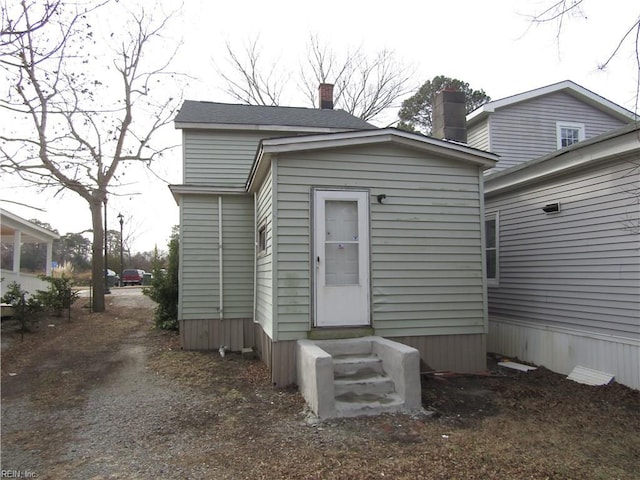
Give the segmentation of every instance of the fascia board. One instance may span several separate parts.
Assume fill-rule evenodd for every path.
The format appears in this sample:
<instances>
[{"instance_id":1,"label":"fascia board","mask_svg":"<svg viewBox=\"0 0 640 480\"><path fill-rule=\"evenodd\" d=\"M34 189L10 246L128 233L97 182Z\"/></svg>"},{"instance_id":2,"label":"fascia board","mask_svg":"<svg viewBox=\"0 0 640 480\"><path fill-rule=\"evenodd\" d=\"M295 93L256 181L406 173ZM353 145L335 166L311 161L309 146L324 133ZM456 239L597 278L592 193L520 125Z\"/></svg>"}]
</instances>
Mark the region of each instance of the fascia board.
<instances>
[{"instance_id":1,"label":"fascia board","mask_svg":"<svg viewBox=\"0 0 640 480\"><path fill-rule=\"evenodd\" d=\"M463 144L435 139L397 130L379 130L375 131L363 131L323 136L316 136L305 138L298 138L294 137L264 140L262 144L265 153L284 153L301 151L387 143L397 144L425 152L429 152L455 159L473 163L484 166L488 168L493 167L499 158L497 155L480 150L474 149Z\"/></svg>"},{"instance_id":2,"label":"fascia board","mask_svg":"<svg viewBox=\"0 0 640 480\"><path fill-rule=\"evenodd\" d=\"M494 101L489 102L470 113L466 118L467 122L474 123L478 121L489 113L493 113L497 109L563 90L569 94L623 121L629 122L638 119L638 115L624 108L569 80L566 80L561 82L507 97Z\"/></svg>"},{"instance_id":3,"label":"fascia board","mask_svg":"<svg viewBox=\"0 0 640 480\"><path fill-rule=\"evenodd\" d=\"M557 154L550 155L536 159L508 170L486 177L484 183L485 196L493 196L539 182L551 177L568 173L580 169L585 168L591 164L598 162L605 162L613 158L624 156L640 151L640 143L636 130L622 136L609 139Z\"/></svg>"},{"instance_id":4,"label":"fascia board","mask_svg":"<svg viewBox=\"0 0 640 480\"><path fill-rule=\"evenodd\" d=\"M247 193L243 187L228 187L212 185L196 185L174 184L168 186L176 202L179 204L180 198L186 195L238 195Z\"/></svg>"},{"instance_id":5,"label":"fascia board","mask_svg":"<svg viewBox=\"0 0 640 480\"><path fill-rule=\"evenodd\" d=\"M345 130L344 128L312 127L304 126L271 125L253 124L233 124L211 123L176 122L175 122L175 129L211 130L248 131L272 131L293 132L324 133L341 132Z\"/></svg>"},{"instance_id":6,"label":"fascia board","mask_svg":"<svg viewBox=\"0 0 640 480\"><path fill-rule=\"evenodd\" d=\"M36 239L45 241L59 239L60 235L48 229L41 227L6 210L0 210L1 225L9 227L15 230L19 230L27 235Z\"/></svg>"}]
</instances>

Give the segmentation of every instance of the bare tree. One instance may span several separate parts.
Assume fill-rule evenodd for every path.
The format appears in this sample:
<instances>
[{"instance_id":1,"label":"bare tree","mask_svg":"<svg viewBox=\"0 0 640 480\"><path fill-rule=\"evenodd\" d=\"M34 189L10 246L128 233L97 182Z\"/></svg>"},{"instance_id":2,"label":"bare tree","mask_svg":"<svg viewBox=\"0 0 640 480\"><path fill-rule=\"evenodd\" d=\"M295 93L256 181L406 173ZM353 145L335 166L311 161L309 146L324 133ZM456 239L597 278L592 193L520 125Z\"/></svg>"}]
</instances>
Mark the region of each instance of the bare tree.
<instances>
[{"instance_id":1,"label":"bare tree","mask_svg":"<svg viewBox=\"0 0 640 480\"><path fill-rule=\"evenodd\" d=\"M256 105L279 105L285 79L277 69L276 63L265 67L261 61L261 52L258 47L259 38L257 36L245 46L243 52L237 53L227 41L226 45L228 56L227 61L231 70L228 74L218 67L218 73L227 83L227 93L237 100L245 104Z\"/></svg>"},{"instance_id":2,"label":"bare tree","mask_svg":"<svg viewBox=\"0 0 640 480\"><path fill-rule=\"evenodd\" d=\"M334 83L334 102L337 108L343 109L365 120L373 119L395 103L401 96L410 91L409 86L410 70L398 61L393 51L383 50L371 57L366 55L361 48L343 51L339 56L329 45L323 43L317 35L311 35L307 47L307 56L301 63L298 82L310 106L317 106L317 90L320 83ZM256 105L280 105L282 94L292 73L284 71L282 66L277 63L266 65L262 61L262 54L256 37L243 51L239 52L228 43L227 48L230 73L218 68L220 74L227 84L227 92L241 102Z\"/></svg>"},{"instance_id":3,"label":"bare tree","mask_svg":"<svg viewBox=\"0 0 640 480\"><path fill-rule=\"evenodd\" d=\"M58 192L73 191L88 203L92 221L92 274L94 281L94 311L104 311L103 211L109 195L117 195L127 166L139 161L149 167L154 159L171 147L155 145L151 140L155 133L172 120L178 100L162 95L160 90L165 78L171 76L168 66L175 53L173 48L160 63L154 63L145 52L161 40L170 16L155 19L142 8L133 11L118 2L86 3L56 2L43 4L36 0L23 0L18 4L2 6L2 49L0 53L0 66L5 72L9 87L0 100L3 115L11 118L12 124L0 133L0 171L11 174L40 189L53 188ZM118 22L100 29L100 18L118 18Z\"/></svg>"},{"instance_id":4,"label":"bare tree","mask_svg":"<svg viewBox=\"0 0 640 480\"><path fill-rule=\"evenodd\" d=\"M555 23L556 31L556 40L559 45L564 23L571 18L588 18L583 9L584 4L584 0L554 0L543 9L541 13L536 13L529 15L530 25ZM634 56L636 84L636 99L635 110L638 111L638 100L640 92L640 10L639 13L635 18L629 19L625 19L626 25L622 27L616 44L612 45L608 57L598 61L597 66L599 70L606 70L611 62L620 52L624 45L628 42L634 42Z\"/></svg>"}]
</instances>

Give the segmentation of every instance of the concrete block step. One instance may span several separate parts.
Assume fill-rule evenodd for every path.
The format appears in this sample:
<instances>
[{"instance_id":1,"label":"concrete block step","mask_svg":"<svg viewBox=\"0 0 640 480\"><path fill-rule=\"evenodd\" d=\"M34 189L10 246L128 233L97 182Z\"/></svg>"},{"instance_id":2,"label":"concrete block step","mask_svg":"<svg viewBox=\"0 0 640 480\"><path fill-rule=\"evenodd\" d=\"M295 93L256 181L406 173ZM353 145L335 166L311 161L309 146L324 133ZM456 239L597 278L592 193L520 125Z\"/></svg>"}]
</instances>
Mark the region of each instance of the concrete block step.
<instances>
[{"instance_id":1,"label":"concrete block step","mask_svg":"<svg viewBox=\"0 0 640 480\"><path fill-rule=\"evenodd\" d=\"M359 339L352 339L350 340L341 340L331 341L331 340L319 342L318 343L321 348L333 356L354 355L364 355L371 354L372 350L372 345L370 341Z\"/></svg>"},{"instance_id":2,"label":"concrete block step","mask_svg":"<svg viewBox=\"0 0 640 480\"><path fill-rule=\"evenodd\" d=\"M404 406L402 398L397 393L383 395L369 394L345 394L336 397L335 406L337 417L354 417L366 415L377 415L383 413L391 413L401 411Z\"/></svg>"},{"instance_id":3,"label":"concrete block step","mask_svg":"<svg viewBox=\"0 0 640 480\"><path fill-rule=\"evenodd\" d=\"M356 395L369 394L385 395L395 392L395 384L389 377L375 373L369 375L355 380L348 377L344 378L339 378L334 381L334 388L335 396L338 396L351 393Z\"/></svg>"},{"instance_id":4,"label":"concrete block step","mask_svg":"<svg viewBox=\"0 0 640 480\"><path fill-rule=\"evenodd\" d=\"M384 374L382 360L374 355L339 355L337 356L332 356L334 374L334 378L350 377L354 378L370 376L372 374Z\"/></svg>"}]
</instances>

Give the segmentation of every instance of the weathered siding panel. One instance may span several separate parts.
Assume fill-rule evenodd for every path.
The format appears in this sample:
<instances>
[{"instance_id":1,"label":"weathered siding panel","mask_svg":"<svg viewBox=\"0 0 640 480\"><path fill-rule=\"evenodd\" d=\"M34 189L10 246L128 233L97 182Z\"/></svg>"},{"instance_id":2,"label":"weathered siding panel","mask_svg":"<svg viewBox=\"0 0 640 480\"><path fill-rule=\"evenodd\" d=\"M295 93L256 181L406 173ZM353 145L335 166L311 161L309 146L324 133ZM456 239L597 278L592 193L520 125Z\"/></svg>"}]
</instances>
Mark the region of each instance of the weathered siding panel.
<instances>
[{"instance_id":1,"label":"weathered siding panel","mask_svg":"<svg viewBox=\"0 0 640 480\"><path fill-rule=\"evenodd\" d=\"M609 335L602 336L593 334L586 334L578 330L553 327L508 319L491 317L488 337L489 351L517 357L521 360L544 366L556 372L568 375L577 365L615 375L615 381L640 390L640 339L633 340Z\"/></svg>"},{"instance_id":2,"label":"weathered siding panel","mask_svg":"<svg viewBox=\"0 0 640 480\"><path fill-rule=\"evenodd\" d=\"M637 231L630 228L639 224L640 216L632 190L637 187L638 175L632 171L633 164L623 160L603 165L570 177L560 177L516 193L486 199L486 213L499 212L500 224L499 251L499 287L489 289L489 316L529 322L539 326L545 325L631 339L640 340L640 269L639 254L640 242ZM551 201L561 201L561 213L550 215L542 212L541 207Z\"/></svg>"},{"instance_id":3,"label":"weathered siding panel","mask_svg":"<svg viewBox=\"0 0 640 480\"><path fill-rule=\"evenodd\" d=\"M373 325L377 334L385 336L407 336L485 333L480 217L479 168L443 159L425 157L412 151L386 147L367 148L281 156L278 160L277 241L279 264L277 309L279 340L290 340L304 337L311 326L312 307L310 293L310 187L370 189L371 194L371 272ZM384 192L388 198L384 204L377 204L375 196Z\"/></svg>"},{"instance_id":4,"label":"weathered siding panel","mask_svg":"<svg viewBox=\"0 0 640 480\"><path fill-rule=\"evenodd\" d=\"M443 335L408 337L395 337L391 339L413 347L420 351L421 358L427 364L422 366L423 369L446 370L462 373L472 373L486 370L486 354L487 350L486 335L482 334L474 335Z\"/></svg>"},{"instance_id":5,"label":"weathered siding panel","mask_svg":"<svg viewBox=\"0 0 640 480\"><path fill-rule=\"evenodd\" d=\"M256 301L256 320L270 337L273 337L273 270L272 266L273 256L273 250L272 231L273 225L272 194L273 180L271 170L268 174L257 195L257 226L266 228L266 251L258 253L257 262L257 273L256 286L257 290Z\"/></svg>"},{"instance_id":6,"label":"weathered siding panel","mask_svg":"<svg viewBox=\"0 0 640 480\"><path fill-rule=\"evenodd\" d=\"M490 121L488 119L469 127L467 133L467 142L469 146L486 151L490 151L491 144L490 141Z\"/></svg>"},{"instance_id":7,"label":"weathered siding panel","mask_svg":"<svg viewBox=\"0 0 640 480\"><path fill-rule=\"evenodd\" d=\"M266 131L252 132L217 131L195 130L184 130L184 170L183 175L185 184L192 185L214 185L224 187L243 187L246 181L260 140L272 136L282 136L282 132L276 133Z\"/></svg>"},{"instance_id":8,"label":"weathered siding panel","mask_svg":"<svg viewBox=\"0 0 640 480\"><path fill-rule=\"evenodd\" d=\"M182 252L180 266L180 296L179 319L198 319L217 318L219 314L219 292L218 211L217 196L199 195L183 196L181 210L181 236L180 247Z\"/></svg>"},{"instance_id":9,"label":"weathered siding panel","mask_svg":"<svg viewBox=\"0 0 640 480\"><path fill-rule=\"evenodd\" d=\"M180 321L180 328L181 344L185 349L192 350L218 350L222 345L233 351L239 351L245 347L253 347L255 343L254 329L252 319L190 319Z\"/></svg>"},{"instance_id":10,"label":"weathered siding panel","mask_svg":"<svg viewBox=\"0 0 640 480\"><path fill-rule=\"evenodd\" d=\"M585 140L625 125L624 123L581 101L564 92L557 92L497 110L491 114L491 151L501 156L500 161L492 171L498 171L557 150L556 122L580 123L585 125Z\"/></svg>"},{"instance_id":11,"label":"weathered siding panel","mask_svg":"<svg viewBox=\"0 0 640 480\"><path fill-rule=\"evenodd\" d=\"M253 318L253 292L254 258L255 244L254 239L255 231L253 198L249 195L226 195L222 199L223 213L223 312L225 319L238 318Z\"/></svg>"}]
</instances>

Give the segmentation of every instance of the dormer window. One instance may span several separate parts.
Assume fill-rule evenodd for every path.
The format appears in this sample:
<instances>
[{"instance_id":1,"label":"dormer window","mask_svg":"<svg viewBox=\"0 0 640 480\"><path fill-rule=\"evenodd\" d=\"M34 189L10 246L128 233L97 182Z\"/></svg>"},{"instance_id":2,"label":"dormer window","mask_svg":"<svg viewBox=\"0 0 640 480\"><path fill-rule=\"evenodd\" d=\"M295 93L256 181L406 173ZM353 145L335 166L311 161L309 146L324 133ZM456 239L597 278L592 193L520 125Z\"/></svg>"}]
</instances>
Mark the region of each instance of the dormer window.
<instances>
[{"instance_id":1,"label":"dormer window","mask_svg":"<svg viewBox=\"0 0 640 480\"><path fill-rule=\"evenodd\" d=\"M558 122L556 123L557 131L557 148L559 149L567 147L585 139L585 128L584 124Z\"/></svg>"}]
</instances>

